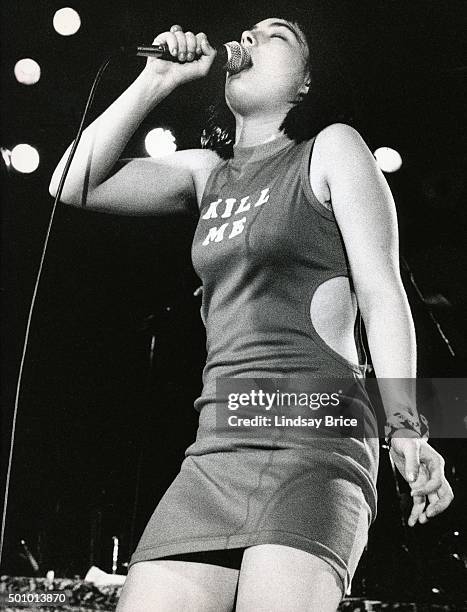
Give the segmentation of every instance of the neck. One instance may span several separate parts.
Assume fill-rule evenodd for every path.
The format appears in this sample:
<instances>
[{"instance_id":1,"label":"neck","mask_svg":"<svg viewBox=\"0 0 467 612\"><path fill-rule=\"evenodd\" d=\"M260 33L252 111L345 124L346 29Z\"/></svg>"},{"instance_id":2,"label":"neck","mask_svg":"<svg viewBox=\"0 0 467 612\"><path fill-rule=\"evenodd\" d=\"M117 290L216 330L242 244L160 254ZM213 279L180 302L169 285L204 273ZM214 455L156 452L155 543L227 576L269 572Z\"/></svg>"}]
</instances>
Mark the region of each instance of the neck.
<instances>
[{"instance_id":1,"label":"neck","mask_svg":"<svg viewBox=\"0 0 467 612\"><path fill-rule=\"evenodd\" d=\"M246 117L236 116L236 135L235 146L242 147L249 147L266 143L272 141L281 136L283 136L283 132L279 129L284 119L284 113L266 116L252 116Z\"/></svg>"}]
</instances>

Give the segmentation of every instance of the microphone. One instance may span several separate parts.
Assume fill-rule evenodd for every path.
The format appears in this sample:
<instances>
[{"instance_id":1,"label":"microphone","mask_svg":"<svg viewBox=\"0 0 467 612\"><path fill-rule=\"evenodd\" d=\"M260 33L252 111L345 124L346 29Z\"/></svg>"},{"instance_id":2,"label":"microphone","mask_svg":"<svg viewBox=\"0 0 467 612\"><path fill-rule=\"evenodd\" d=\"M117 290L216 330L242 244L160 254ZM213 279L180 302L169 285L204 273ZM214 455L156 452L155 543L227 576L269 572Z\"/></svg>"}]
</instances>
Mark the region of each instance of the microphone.
<instances>
[{"instance_id":1,"label":"microphone","mask_svg":"<svg viewBox=\"0 0 467 612\"><path fill-rule=\"evenodd\" d=\"M217 55L214 61L222 66L222 69L230 73L235 74L251 66L252 64L250 53L246 48L236 41L232 41L224 44L217 49ZM178 61L176 57L172 56L166 43L143 46L137 46L134 50L137 56L157 58L168 61Z\"/></svg>"}]
</instances>

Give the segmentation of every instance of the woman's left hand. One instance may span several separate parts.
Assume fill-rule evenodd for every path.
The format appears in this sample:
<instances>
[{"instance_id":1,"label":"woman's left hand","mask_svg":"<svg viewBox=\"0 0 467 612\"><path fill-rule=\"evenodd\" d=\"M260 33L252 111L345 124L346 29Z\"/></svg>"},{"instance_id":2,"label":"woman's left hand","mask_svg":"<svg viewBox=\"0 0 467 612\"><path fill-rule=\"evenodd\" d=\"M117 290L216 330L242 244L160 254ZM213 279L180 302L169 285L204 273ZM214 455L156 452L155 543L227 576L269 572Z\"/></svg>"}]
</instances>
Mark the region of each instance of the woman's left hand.
<instances>
[{"instance_id":1,"label":"woman's left hand","mask_svg":"<svg viewBox=\"0 0 467 612\"><path fill-rule=\"evenodd\" d=\"M408 522L409 526L414 526L418 521L422 524L426 523L428 519L444 511L450 504L454 497L452 489L444 474L444 459L436 450L429 445L427 441L406 430L396 431L392 438L390 454L398 470L412 488L413 506Z\"/></svg>"}]
</instances>

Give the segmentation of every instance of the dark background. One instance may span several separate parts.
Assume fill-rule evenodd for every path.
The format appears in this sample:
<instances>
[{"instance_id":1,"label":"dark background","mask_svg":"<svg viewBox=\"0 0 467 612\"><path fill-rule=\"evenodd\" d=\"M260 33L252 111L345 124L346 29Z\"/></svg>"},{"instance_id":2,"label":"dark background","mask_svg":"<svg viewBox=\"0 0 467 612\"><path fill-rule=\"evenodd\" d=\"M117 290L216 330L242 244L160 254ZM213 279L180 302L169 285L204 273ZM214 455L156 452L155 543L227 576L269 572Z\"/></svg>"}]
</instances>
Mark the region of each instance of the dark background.
<instances>
[{"instance_id":1,"label":"dark background","mask_svg":"<svg viewBox=\"0 0 467 612\"><path fill-rule=\"evenodd\" d=\"M194 290L200 284L190 265L192 222L182 218L132 218L86 212L58 205L36 304L23 379L10 491L3 573L30 574L18 543L23 537L45 573L50 568L60 575L84 574L92 563L110 572L113 534L120 538L120 563L127 561L153 508L178 471L184 451L195 435L197 415L191 404L200 390L205 340ZM354 84L363 133L372 149L387 145L399 150L405 163L398 173L387 177L396 200L401 232L401 251L426 301L422 304L405 270L404 276L418 335L420 376L465 376L466 348L466 127L465 2L374 1L312 2L317 35L336 46ZM2 238L3 360L2 467L5 474L17 376L27 315L52 204L47 188L54 167L74 135L94 75L103 58L120 44L147 43L173 23L207 32L213 42L235 39L249 23L247 3L115 1L65 3L79 11L83 25L75 36L60 37L52 27L53 13L64 5L49 0L2 3L2 147L11 148L19 142L29 142L41 152L41 167L32 175L21 175L2 167ZM446 458L448 475L457 499L442 516L405 534L401 526L399 504L386 454L382 453L379 518L372 530L369 547L355 581L355 591L378 596L426 594L437 585L443 599L459 596L465 575L465 492L467 463L465 440L433 441ZM150 127L171 127L180 148L196 147L213 84L196 83L176 92L150 115L129 143L125 156L145 155L143 137ZM111 65L100 86L90 118L94 118L136 77L145 60L129 57ZM12 67L21 57L33 57L42 67L41 81L30 88L16 82ZM453 359L427 313L430 306L457 356ZM152 333L156 339L155 360L150 368L148 349Z\"/></svg>"}]
</instances>

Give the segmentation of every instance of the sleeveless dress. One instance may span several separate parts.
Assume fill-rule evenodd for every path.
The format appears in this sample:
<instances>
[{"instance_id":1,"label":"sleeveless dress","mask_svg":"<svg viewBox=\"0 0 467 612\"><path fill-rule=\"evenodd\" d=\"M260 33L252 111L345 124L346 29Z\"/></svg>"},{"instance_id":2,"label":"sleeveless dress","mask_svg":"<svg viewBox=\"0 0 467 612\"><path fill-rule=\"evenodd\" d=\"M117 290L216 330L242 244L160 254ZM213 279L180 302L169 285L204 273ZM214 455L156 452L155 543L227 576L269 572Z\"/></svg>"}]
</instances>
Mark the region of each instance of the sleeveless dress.
<instances>
[{"instance_id":1,"label":"sleeveless dress","mask_svg":"<svg viewBox=\"0 0 467 612\"><path fill-rule=\"evenodd\" d=\"M332 212L319 203L310 186L309 169L314 139L297 144L284 135L269 143L253 147L235 147L234 158L219 163L212 172L205 187L192 247L193 265L203 284L201 316L206 327L207 359L203 374L203 390L193 405L200 414L196 440L187 448L181 469L155 509L130 560L130 566L139 561L158 559L182 553L244 548L259 544L283 544L320 556L335 569L346 592L368 538L368 528L376 516L379 445L377 435L357 437L259 435L257 429L247 427L233 435L222 435L215 422L219 399L216 395L216 380L223 377L246 378L320 377L353 379L360 386L363 400L367 399L364 389L365 365L352 363L335 351L318 335L310 317L310 303L317 288L329 278L351 277L342 237ZM364 405L369 422L376 417L368 400ZM362 339L356 334L360 357Z\"/></svg>"}]
</instances>

